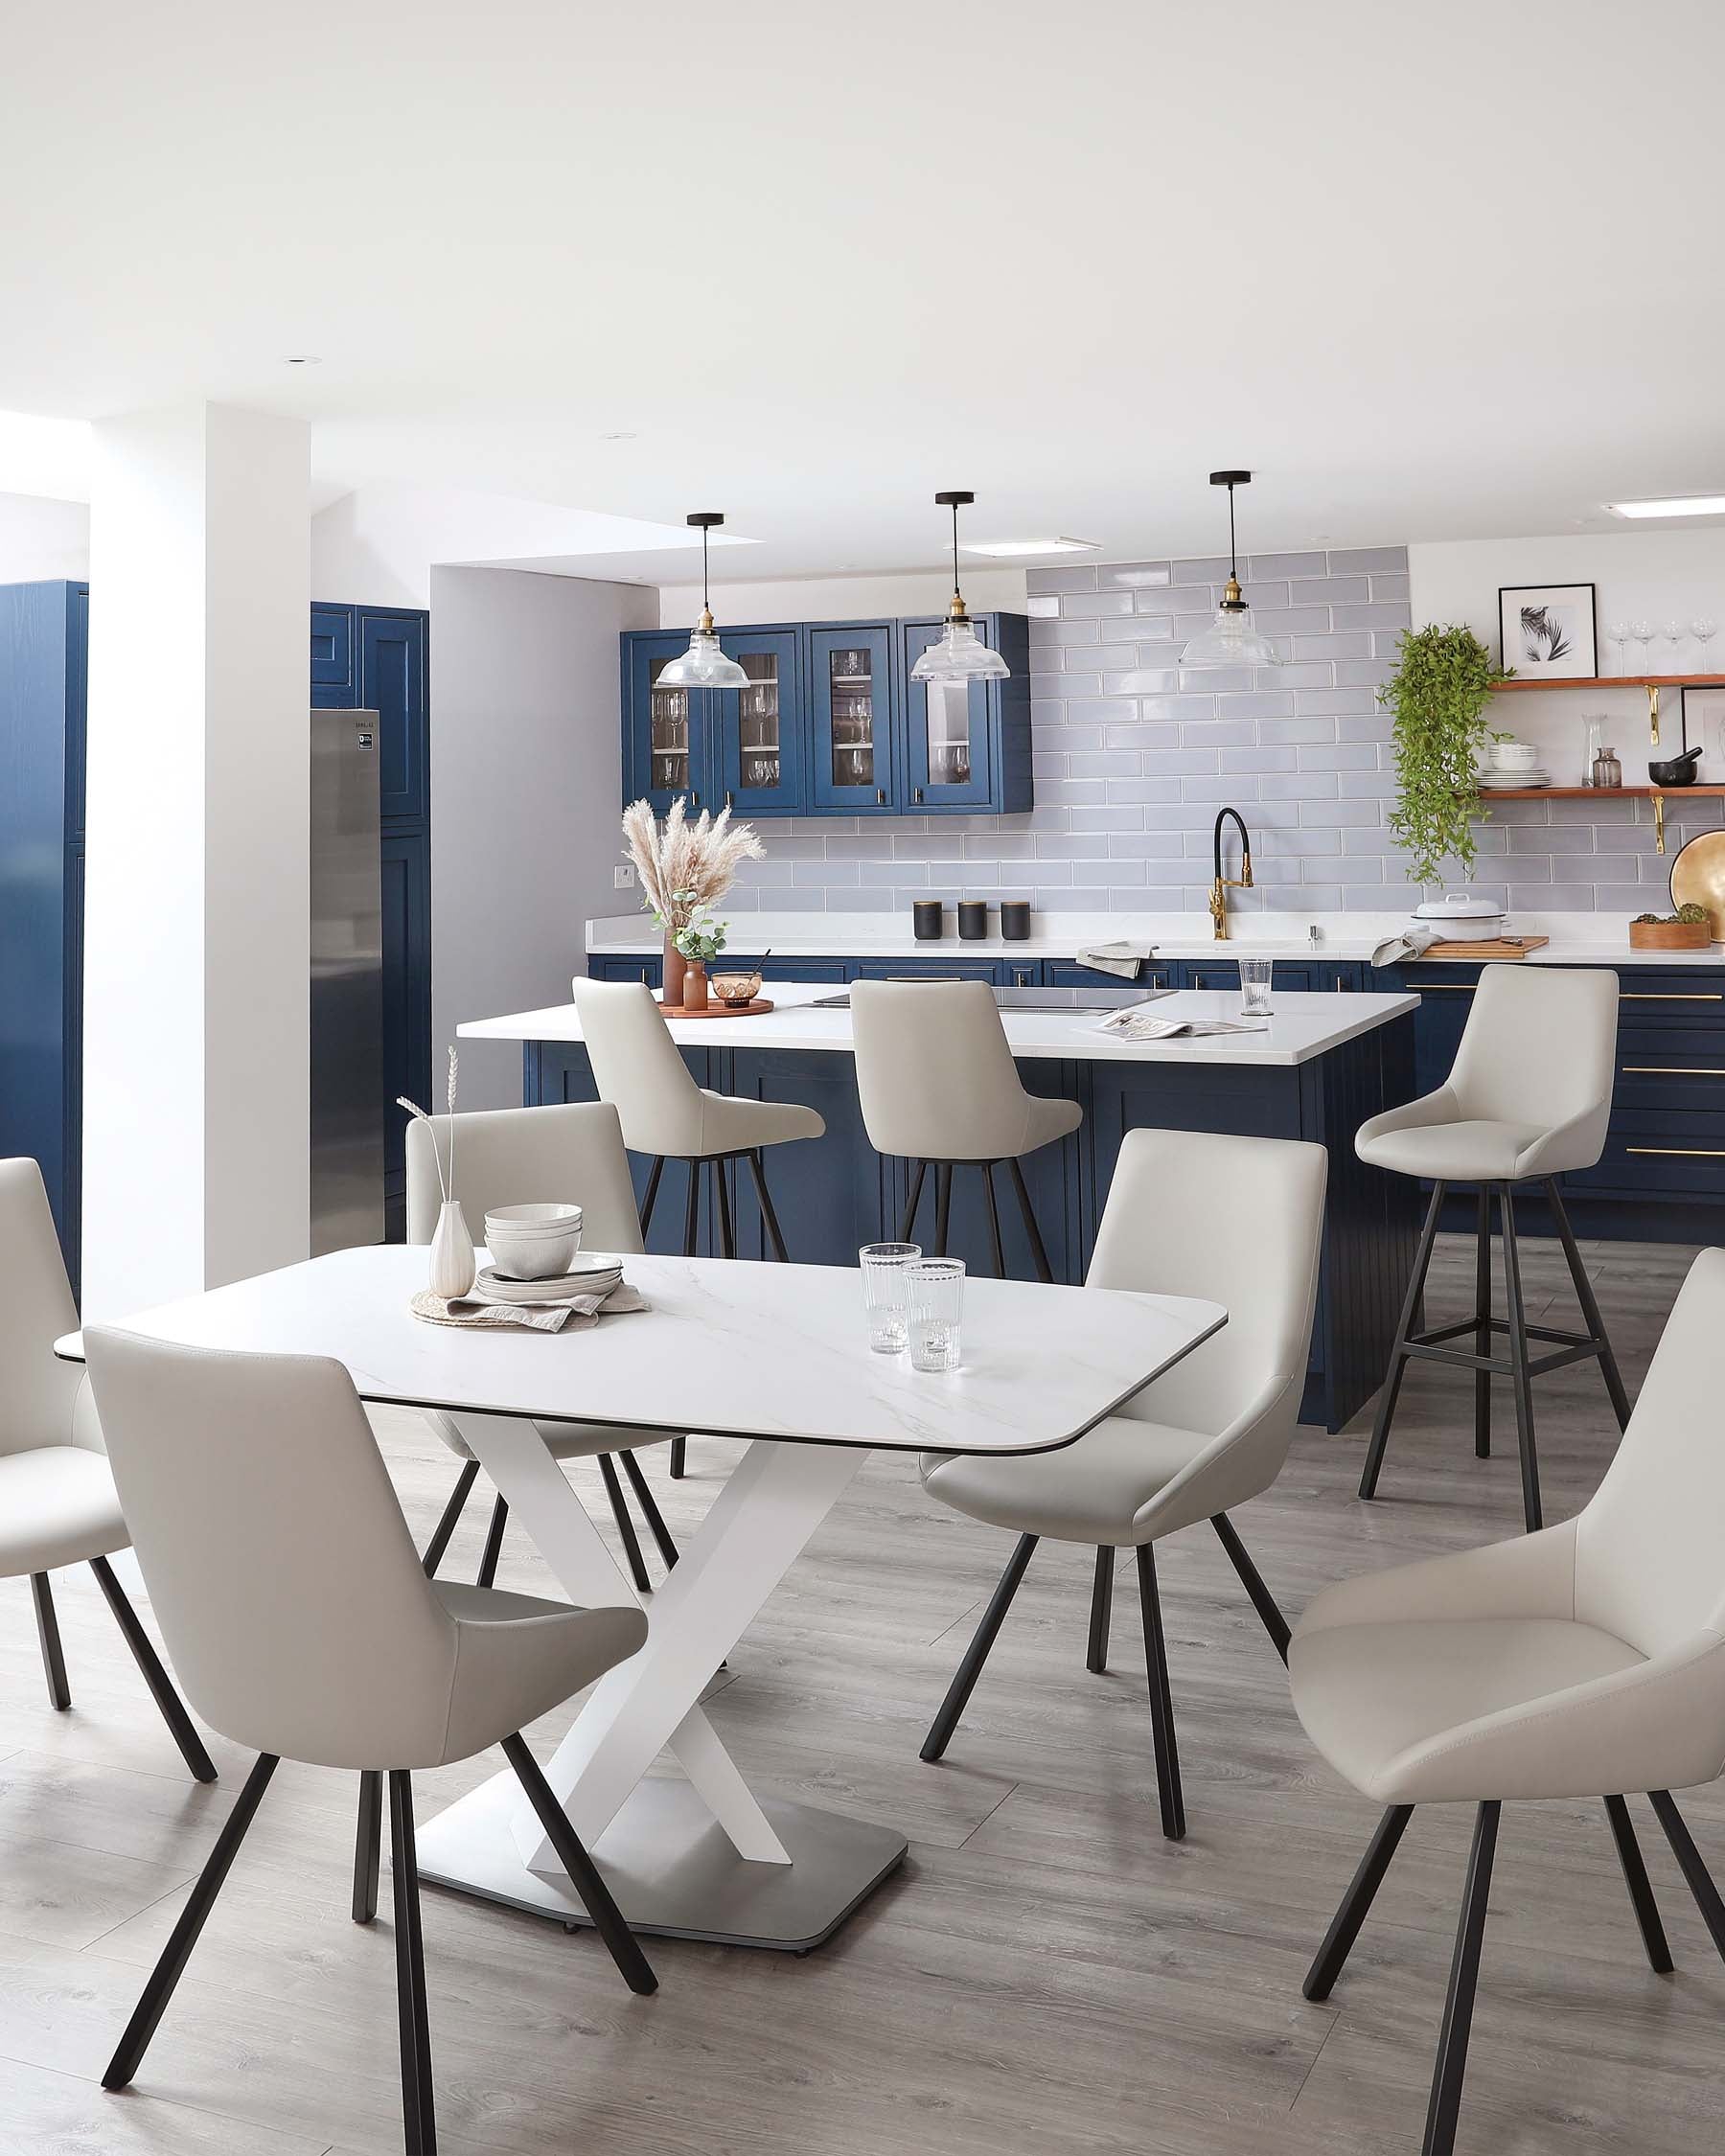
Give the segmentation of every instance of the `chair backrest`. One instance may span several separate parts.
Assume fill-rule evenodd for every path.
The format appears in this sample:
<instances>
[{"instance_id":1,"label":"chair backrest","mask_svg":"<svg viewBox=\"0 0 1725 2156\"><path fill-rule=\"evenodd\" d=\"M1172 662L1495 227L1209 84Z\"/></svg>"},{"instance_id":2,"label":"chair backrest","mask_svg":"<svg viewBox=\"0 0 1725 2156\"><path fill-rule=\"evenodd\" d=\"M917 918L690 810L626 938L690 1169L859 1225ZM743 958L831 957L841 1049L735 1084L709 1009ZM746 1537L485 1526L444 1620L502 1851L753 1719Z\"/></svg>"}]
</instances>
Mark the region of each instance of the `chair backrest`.
<instances>
[{"instance_id":1,"label":"chair backrest","mask_svg":"<svg viewBox=\"0 0 1725 2156\"><path fill-rule=\"evenodd\" d=\"M79 1320L40 1170L32 1158L0 1159L0 1455L75 1440L101 1449L91 1414L87 1427L77 1407L83 1374L76 1365L59 1362L52 1352L55 1340L77 1330Z\"/></svg>"},{"instance_id":2,"label":"chair backrest","mask_svg":"<svg viewBox=\"0 0 1725 2156\"><path fill-rule=\"evenodd\" d=\"M626 1254L642 1250L638 1218L617 1110L603 1101L471 1112L409 1122L406 1136L406 1202L408 1241L429 1244L436 1229L442 1195L432 1137L448 1170L453 1123L456 1191L472 1241L483 1244L486 1211L507 1204L573 1202L584 1207L583 1241L586 1249Z\"/></svg>"},{"instance_id":3,"label":"chair backrest","mask_svg":"<svg viewBox=\"0 0 1725 2156\"><path fill-rule=\"evenodd\" d=\"M639 982L602 982L577 976L572 983L572 995L600 1098L617 1108L625 1145L639 1153L693 1158L702 1144L702 1105L700 1091L667 1028L658 1006L648 988Z\"/></svg>"},{"instance_id":4,"label":"chair backrest","mask_svg":"<svg viewBox=\"0 0 1725 2156\"><path fill-rule=\"evenodd\" d=\"M1268 1443L1267 1480L1278 1470L1295 1427L1308 1357L1322 1238L1328 1155L1314 1143L1147 1128L1130 1133L1121 1145L1088 1275L1090 1286L1195 1296L1224 1304L1229 1323L1127 1405L1126 1414L1216 1435L1279 1382L1285 1398Z\"/></svg>"},{"instance_id":5,"label":"chair backrest","mask_svg":"<svg viewBox=\"0 0 1725 2156\"><path fill-rule=\"evenodd\" d=\"M1619 986L1616 972L1536 967L1518 962L1487 966L1482 973L1449 1082L1464 1117L1554 1127L1590 1113L1597 1118L1598 1145L1602 1148L1613 1090Z\"/></svg>"},{"instance_id":6,"label":"chair backrest","mask_svg":"<svg viewBox=\"0 0 1725 2156\"><path fill-rule=\"evenodd\" d=\"M1709 1249L1697 1254L1675 1302L1616 1456L1597 1493L1576 1521L1575 1613L1651 1656L1705 1630L1725 1635L1725 1436L1721 1404L1725 1391L1725 1250Z\"/></svg>"},{"instance_id":7,"label":"chair backrest","mask_svg":"<svg viewBox=\"0 0 1725 2156\"><path fill-rule=\"evenodd\" d=\"M870 1143L879 1154L939 1160L1014 1158L1024 1150L1027 1127L1026 1102L991 989L985 981L856 981L850 993L856 1072L862 1116Z\"/></svg>"},{"instance_id":8,"label":"chair backrest","mask_svg":"<svg viewBox=\"0 0 1725 2156\"><path fill-rule=\"evenodd\" d=\"M118 1490L150 1597L178 1677L197 1712L231 1740L277 1755L335 1767L407 1767L440 1758L454 1674L456 1629L426 1579L367 1419L344 1367L324 1358L229 1353L171 1344L115 1328L92 1327L84 1340Z\"/></svg>"}]
</instances>

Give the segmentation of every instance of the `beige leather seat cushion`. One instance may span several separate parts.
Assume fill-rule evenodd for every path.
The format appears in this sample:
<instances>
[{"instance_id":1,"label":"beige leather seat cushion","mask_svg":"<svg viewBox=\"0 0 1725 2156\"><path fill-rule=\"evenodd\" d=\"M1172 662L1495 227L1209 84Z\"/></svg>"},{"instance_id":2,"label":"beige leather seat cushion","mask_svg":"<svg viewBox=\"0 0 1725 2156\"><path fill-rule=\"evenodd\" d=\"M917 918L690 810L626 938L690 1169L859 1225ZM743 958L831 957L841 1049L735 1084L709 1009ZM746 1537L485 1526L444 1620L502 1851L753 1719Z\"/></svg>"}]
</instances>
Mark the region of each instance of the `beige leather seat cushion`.
<instances>
[{"instance_id":1,"label":"beige leather seat cushion","mask_svg":"<svg viewBox=\"0 0 1725 2156\"><path fill-rule=\"evenodd\" d=\"M804 1138L820 1137L826 1127L818 1112L805 1106L724 1095L701 1089L701 1149L702 1156L755 1149Z\"/></svg>"},{"instance_id":2,"label":"beige leather seat cushion","mask_svg":"<svg viewBox=\"0 0 1725 2156\"><path fill-rule=\"evenodd\" d=\"M1358 1157L1371 1164L1405 1175L1443 1181L1467 1181L1514 1180L1525 1172L1521 1163L1547 1133L1540 1125L1477 1119L1425 1124L1375 1132L1369 1123L1361 1129L1357 1146Z\"/></svg>"},{"instance_id":3,"label":"beige leather seat cushion","mask_svg":"<svg viewBox=\"0 0 1725 2156\"><path fill-rule=\"evenodd\" d=\"M1075 1542L1129 1548L1149 1537L1138 1531L1138 1516L1212 1439L1199 1433L1124 1416L1107 1418L1071 1445L1042 1454L1000 1457L931 1454L922 1456L923 1479L929 1492L960 1512L999 1527Z\"/></svg>"},{"instance_id":4,"label":"beige leather seat cushion","mask_svg":"<svg viewBox=\"0 0 1725 2156\"><path fill-rule=\"evenodd\" d=\"M124 1549L129 1542L108 1461L102 1454L67 1444L57 1444L0 1456L0 1578L50 1571Z\"/></svg>"},{"instance_id":5,"label":"beige leather seat cushion","mask_svg":"<svg viewBox=\"0 0 1725 2156\"><path fill-rule=\"evenodd\" d=\"M559 1706L645 1643L648 1626L644 1612L632 1606L585 1610L526 1595L437 1579L431 1588L456 1624L458 1646L444 1759L468 1758Z\"/></svg>"}]
</instances>

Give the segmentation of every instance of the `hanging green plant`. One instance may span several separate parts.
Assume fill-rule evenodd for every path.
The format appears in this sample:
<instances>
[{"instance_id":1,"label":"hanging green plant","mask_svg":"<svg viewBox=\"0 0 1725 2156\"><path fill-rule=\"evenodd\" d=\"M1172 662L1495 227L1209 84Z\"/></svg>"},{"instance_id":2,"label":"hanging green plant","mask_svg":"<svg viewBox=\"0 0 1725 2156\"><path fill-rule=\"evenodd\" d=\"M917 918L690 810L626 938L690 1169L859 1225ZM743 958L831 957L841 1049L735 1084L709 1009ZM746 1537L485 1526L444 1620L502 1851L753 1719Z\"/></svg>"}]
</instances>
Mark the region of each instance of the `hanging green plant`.
<instances>
[{"instance_id":1,"label":"hanging green plant","mask_svg":"<svg viewBox=\"0 0 1725 2156\"><path fill-rule=\"evenodd\" d=\"M1387 821L1392 836L1409 852L1408 880L1426 884L1440 883L1446 864L1459 863L1464 879L1472 876L1477 851L1473 823L1483 816L1476 775L1484 749L1500 737L1484 716L1492 692L1508 676L1495 664L1487 648L1464 626L1433 624L1400 636L1396 669L1378 693L1380 701L1394 712L1393 736L1399 796Z\"/></svg>"}]
</instances>

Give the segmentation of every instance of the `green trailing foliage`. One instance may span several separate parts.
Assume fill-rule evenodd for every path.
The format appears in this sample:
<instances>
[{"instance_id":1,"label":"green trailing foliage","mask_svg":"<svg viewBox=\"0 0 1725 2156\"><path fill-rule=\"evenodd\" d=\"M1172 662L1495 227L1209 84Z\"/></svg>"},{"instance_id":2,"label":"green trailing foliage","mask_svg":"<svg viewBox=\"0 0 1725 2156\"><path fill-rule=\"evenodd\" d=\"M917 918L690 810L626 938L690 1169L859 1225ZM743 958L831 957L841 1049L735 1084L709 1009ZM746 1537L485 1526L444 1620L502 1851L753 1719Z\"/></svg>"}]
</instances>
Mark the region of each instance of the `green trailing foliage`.
<instances>
[{"instance_id":1,"label":"green trailing foliage","mask_svg":"<svg viewBox=\"0 0 1725 2156\"><path fill-rule=\"evenodd\" d=\"M1706 923L1710 918L1705 908L1690 901L1679 906L1675 912L1663 916L1646 911L1634 917L1634 925L1681 925L1697 926Z\"/></svg>"},{"instance_id":2,"label":"green trailing foliage","mask_svg":"<svg viewBox=\"0 0 1725 2156\"><path fill-rule=\"evenodd\" d=\"M1464 877L1471 878L1477 851L1472 823L1482 815L1476 776L1483 751L1499 737L1484 717L1490 695L1506 675L1467 627L1433 625L1401 635L1395 671L1379 691L1379 700L1395 714L1393 738L1400 795L1387 821L1393 837L1409 852L1408 879L1425 885L1441 882L1446 862L1459 862Z\"/></svg>"}]
</instances>

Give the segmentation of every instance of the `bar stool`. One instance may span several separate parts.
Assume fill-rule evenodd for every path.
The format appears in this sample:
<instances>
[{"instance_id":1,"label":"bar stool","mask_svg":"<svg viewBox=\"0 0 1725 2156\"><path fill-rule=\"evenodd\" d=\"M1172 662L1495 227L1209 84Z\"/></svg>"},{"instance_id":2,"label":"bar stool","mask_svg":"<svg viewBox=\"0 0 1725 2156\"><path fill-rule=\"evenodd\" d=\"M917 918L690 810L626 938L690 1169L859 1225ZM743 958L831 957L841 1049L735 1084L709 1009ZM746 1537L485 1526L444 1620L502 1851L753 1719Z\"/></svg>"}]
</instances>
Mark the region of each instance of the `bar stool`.
<instances>
[{"instance_id":1,"label":"bar stool","mask_svg":"<svg viewBox=\"0 0 1725 2156\"><path fill-rule=\"evenodd\" d=\"M642 1236L648 1231L667 1158L678 1159L688 1168L682 1254L694 1256L700 1239L701 1170L710 1167L721 1254L731 1259L737 1255L725 1163L741 1159L748 1163L768 1240L778 1262L790 1261L766 1181L763 1153L767 1147L824 1135L824 1119L812 1108L722 1095L697 1086L664 1022L660 1007L643 983L610 983L576 977L571 991L600 1098L617 1109L625 1146L654 1159L639 1219ZM672 1441L670 1473L679 1479L684 1473L686 1439Z\"/></svg>"},{"instance_id":2,"label":"bar stool","mask_svg":"<svg viewBox=\"0 0 1725 2156\"><path fill-rule=\"evenodd\" d=\"M1019 1162L1024 1157L1075 1131L1084 1113L1076 1103L1030 1094L1021 1083L992 993L986 982L856 981L850 992L858 1088L866 1133L877 1153L907 1158L912 1168L899 1240L909 1241L929 1167L935 1167L934 1255L946 1255L954 1167L977 1167L982 1174L995 1274L1003 1277L1005 1269L993 1171L1003 1162L1009 1170L1039 1280L1053 1278Z\"/></svg>"},{"instance_id":3,"label":"bar stool","mask_svg":"<svg viewBox=\"0 0 1725 2156\"><path fill-rule=\"evenodd\" d=\"M1542 1525L1531 1390L1531 1379L1578 1361L1597 1357L1621 1428L1627 1428L1630 1405L1554 1178L1595 1165L1603 1149L1613 1092L1618 987L1616 973L1499 964L1483 970L1450 1078L1438 1091L1367 1120L1355 1136L1360 1158L1390 1171L1432 1180L1433 1191L1398 1324L1360 1486L1361 1498L1373 1498L1408 1359L1417 1357L1475 1371L1475 1452L1489 1457L1492 1377L1510 1379L1517 1423L1526 1526L1530 1533ZM1514 1211L1515 1185L1541 1182L1561 1242L1586 1329L1578 1333L1527 1323ZM1478 1185L1475 1314L1461 1321L1425 1332L1414 1330L1445 1195L1454 1182ZM1501 1224L1507 1319L1491 1316L1491 1207L1495 1199ZM1507 1354L1491 1354L1494 1333L1507 1334ZM1530 1356L1529 1341L1550 1344L1552 1352ZM1472 1334L1471 1350L1444 1344Z\"/></svg>"},{"instance_id":4,"label":"bar stool","mask_svg":"<svg viewBox=\"0 0 1725 2156\"><path fill-rule=\"evenodd\" d=\"M584 1207L583 1236L589 1249L626 1255L643 1250L617 1113L605 1104L577 1103L448 1115L408 1123L405 1149L407 1241L428 1245L436 1228L442 1193L437 1156L454 1157L461 1175L458 1192L471 1236L481 1245L486 1212L503 1205L543 1200L577 1202ZM635 1586L645 1594L652 1587L616 1472L619 1459L667 1570L679 1555L634 1455L634 1447L664 1443L663 1432L547 1420L534 1426L556 1459L596 1457ZM425 1571L434 1576L477 1479L480 1467L452 1418L438 1410L420 1411L435 1434L465 1465L424 1556ZM493 1587L508 1516L507 1501L499 1493L494 1502L476 1584Z\"/></svg>"}]
</instances>

